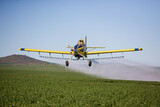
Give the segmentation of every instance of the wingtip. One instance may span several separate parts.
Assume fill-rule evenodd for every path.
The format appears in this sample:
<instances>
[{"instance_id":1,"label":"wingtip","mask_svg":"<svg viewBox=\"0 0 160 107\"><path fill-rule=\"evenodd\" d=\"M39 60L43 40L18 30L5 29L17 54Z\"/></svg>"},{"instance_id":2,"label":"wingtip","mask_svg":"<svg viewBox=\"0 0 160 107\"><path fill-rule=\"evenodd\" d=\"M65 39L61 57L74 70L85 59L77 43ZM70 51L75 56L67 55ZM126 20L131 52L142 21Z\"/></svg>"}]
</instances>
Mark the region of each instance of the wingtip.
<instances>
[{"instance_id":1,"label":"wingtip","mask_svg":"<svg viewBox=\"0 0 160 107\"><path fill-rule=\"evenodd\" d=\"M135 51L142 51L144 49L140 48L135 48Z\"/></svg>"},{"instance_id":2,"label":"wingtip","mask_svg":"<svg viewBox=\"0 0 160 107\"><path fill-rule=\"evenodd\" d=\"M24 51L26 49L24 48L19 48L20 51Z\"/></svg>"},{"instance_id":3,"label":"wingtip","mask_svg":"<svg viewBox=\"0 0 160 107\"><path fill-rule=\"evenodd\" d=\"M139 50L143 51L142 47L141 49L140 47Z\"/></svg>"}]
</instances>

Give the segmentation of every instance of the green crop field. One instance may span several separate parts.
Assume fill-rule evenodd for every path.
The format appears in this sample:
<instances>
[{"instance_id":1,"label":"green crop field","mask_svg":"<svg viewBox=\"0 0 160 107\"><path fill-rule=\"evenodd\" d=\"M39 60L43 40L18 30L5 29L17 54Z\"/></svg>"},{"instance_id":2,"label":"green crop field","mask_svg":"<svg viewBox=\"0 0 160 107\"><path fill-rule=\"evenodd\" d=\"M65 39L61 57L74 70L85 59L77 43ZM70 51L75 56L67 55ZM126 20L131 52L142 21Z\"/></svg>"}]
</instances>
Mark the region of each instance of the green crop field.
<instances>
[{"instance_id":1,"label":"green crop field","mask_svg":"<svg viewBox=\"0 0 160 107\"><path fill-rule=\"evenodd\" d=\"M11 106L18 106L16 107L25 106L35 106L39 107L48 106L79 106L83 107L90 106L129 106L127 107L136 106L160 106L160 82L151 82L133 81L111 80L98 78L75 72L72 71L60 66L56 65L35 65L13 66L9 64L1 64L0 67L0 107Z\"/></svg>"}]
</instances>

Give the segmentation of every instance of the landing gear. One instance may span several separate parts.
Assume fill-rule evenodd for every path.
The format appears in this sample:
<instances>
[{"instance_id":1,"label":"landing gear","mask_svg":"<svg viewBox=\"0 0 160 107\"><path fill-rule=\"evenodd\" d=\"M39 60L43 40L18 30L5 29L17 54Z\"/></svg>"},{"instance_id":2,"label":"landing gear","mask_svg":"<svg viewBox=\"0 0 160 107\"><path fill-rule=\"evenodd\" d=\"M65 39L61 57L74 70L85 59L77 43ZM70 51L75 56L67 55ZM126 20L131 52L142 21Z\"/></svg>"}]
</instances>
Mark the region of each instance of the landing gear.
<instances>
[{"instance_id":1,"label":"landing gear","mask_svg":"<svg viewBox=\"0 0 160 107\"><path fill-rule=\"evenodd\" d=\"M83 61L85 58L88 62L88 66L91 67L92 63L92 61L90 60L88 60L88 58L80 53L78 51L77 53L83 57Z\"/></svg>"},{"instance_id":2,"label":"landing gear","mask_svg":"<svg viewBox=\"0 0 160 107\"><path fill-rule=\"evenodd\" d=\"M72 55L69 60L65 62L65 63L68 68L69 64L69 63L74 55Z\"/></svg>"},{"instance_id":3,"label":"landing gear","mask_svg":"<svg viewBox=\"0 0 160 107\"><path fill-rule=\"evenodd\" d=\"M83 57L83 61L85 58L88 62L88 66L91 67L92 65L92 61L90 59L89 61L87 57L83 55L78 52L77 53ZM71 58L75 55L72 55L69 60L65 62L65 63L68 68L69 64L69 62L73 59ZM81 58L79 57L78 57L77 60Z\"/></svg>"},{"instance_id":4,"label":"landing gear","mask_svg":"<svg viewBox=\"0 0 160 107\"><path fill-rule=\"evenodd\" d=\"M69 61L64 62L66 63L66 66L69 66Z\"/></svg>"},{"instance_id":5,"label":"landing gear","mask_svg":"<svg viewBox=\"0 0 160 107\"><path fill-rule=\"evenodd\" d=\"M92 61L89 61L88 64L89 67L91 67L92 63Z\"/></svg>"}]
</instances>

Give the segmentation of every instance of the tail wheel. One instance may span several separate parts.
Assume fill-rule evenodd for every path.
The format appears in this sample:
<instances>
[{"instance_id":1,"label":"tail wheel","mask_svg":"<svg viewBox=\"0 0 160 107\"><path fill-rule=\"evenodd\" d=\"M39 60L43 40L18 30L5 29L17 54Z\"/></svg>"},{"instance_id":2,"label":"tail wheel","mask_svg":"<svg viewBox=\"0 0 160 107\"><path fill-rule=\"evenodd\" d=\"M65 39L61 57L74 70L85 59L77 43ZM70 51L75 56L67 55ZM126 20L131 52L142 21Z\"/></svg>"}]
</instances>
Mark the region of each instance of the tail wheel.
<instances>
[{"instance_id":1,"label":"tail wheel","mask_svg":"<svg viewBox=\"0 0 160 107\"><path fill-rule=\"evenodd\" d=\"M66 66L69 66L69 61L64 62L66 63Z\"/></svg>"},{"instance_id":2,"label":"tail wheel","mask_svg":"<svg viewBox=\"0 0 160 107\"><path fill-rule=\"evenodd\" d=\"M88 64L89 67L91 67L92 63L92 61L89 61Z\"/></svg>"}]
</instances>

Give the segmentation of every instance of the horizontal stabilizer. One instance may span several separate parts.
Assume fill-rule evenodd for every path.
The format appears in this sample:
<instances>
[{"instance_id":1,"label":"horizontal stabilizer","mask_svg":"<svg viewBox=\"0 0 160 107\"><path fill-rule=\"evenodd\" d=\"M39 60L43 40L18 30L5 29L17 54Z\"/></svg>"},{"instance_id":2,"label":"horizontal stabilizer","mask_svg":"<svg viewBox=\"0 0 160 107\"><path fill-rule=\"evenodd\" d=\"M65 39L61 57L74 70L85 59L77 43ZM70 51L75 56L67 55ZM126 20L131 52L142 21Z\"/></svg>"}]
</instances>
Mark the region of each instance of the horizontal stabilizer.
<instances>
[{"instance_id":1,"label":"horizontal stabilizer","mask_svg":"<svg viewBox=\"0 0 160 107\"><path fill-rule=\"evenodd\" d=\"M86 47L89 48L106 48L104 47Z\"/></svg>"}]
</instances>

